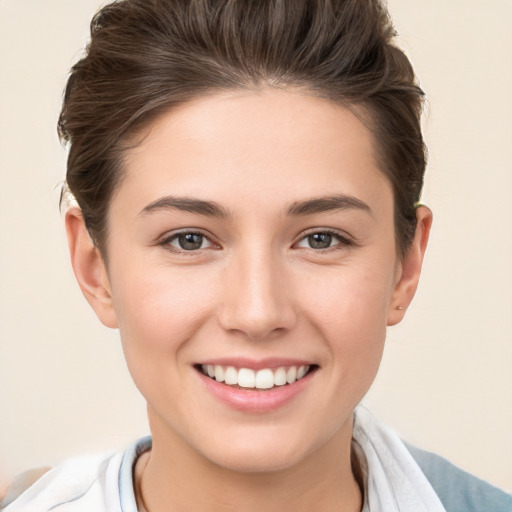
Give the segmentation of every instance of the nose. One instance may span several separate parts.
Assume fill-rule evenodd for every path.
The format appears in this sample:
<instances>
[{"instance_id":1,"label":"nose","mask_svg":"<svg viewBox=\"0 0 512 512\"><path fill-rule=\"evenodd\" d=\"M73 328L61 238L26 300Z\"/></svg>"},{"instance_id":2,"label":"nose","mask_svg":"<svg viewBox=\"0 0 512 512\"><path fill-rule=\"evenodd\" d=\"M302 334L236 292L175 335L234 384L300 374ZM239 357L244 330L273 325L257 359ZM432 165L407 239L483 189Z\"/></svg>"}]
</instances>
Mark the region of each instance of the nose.
<instances>
[{"instance_id":1,"label":"nose","mask_svg":"<svg viewBox=\"0 0 512 512\"><path fill-rule=\"evenodd\" d=\"M287 282L286 275L277 257L270 252L249 250L230 261L224 277L222 299L219 314L219 320L223 329L232 333L236 333L254 341L274 338L293 328L297 320L296 310L291 299L293 295L291 283Z\"/></svg>"}]
</instances>

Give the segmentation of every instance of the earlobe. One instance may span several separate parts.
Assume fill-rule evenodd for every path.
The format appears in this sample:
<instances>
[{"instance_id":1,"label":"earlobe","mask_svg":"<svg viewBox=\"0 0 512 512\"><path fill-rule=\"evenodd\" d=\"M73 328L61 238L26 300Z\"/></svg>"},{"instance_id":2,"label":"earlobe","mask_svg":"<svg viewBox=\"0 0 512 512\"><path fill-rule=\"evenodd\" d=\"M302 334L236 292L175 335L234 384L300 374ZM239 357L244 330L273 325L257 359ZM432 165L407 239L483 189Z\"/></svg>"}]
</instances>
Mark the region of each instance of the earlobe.
<instances>
[{"instance_id":1,"label":"earlobe","mask_svg":"<svg viewBox=\"0 0 512 512\"><path fill-rule=\"evenodd\" d=\"M421 206L417 208L416 215L417 221L415 235L414 239L410 247L407 251L400 266L398 278L393 293L389 308L387 325L391 326L400 322L405 315L406 310L414 297L418 284L424 257L428 241L433 218L431 210L425 206Z\"/></svg>"},{"instance_id":2,"label":"earlobe","mask_svg":"<svg viewBox=\"0 0 512 512\"><path fill-rule=\"evenodd\" d=\"M65 223L72 266L82 292L100 320L105 325L112 328L118 328L117 319L113 304L108 276L104 262L99 250L93 243L85 225L83 217L79 208L73 207L66 212Z\"/></svg>"}]
</instances>

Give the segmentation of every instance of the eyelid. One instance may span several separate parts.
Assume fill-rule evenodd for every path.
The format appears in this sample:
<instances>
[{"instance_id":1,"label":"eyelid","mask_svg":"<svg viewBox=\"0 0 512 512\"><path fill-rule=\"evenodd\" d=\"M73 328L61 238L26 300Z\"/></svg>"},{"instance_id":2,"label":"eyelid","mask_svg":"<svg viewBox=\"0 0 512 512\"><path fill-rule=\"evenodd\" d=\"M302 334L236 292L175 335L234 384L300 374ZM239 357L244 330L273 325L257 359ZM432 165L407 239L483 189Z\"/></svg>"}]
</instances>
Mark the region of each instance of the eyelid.
<instances>
[{"instance_id":1,"label":"eyelid","mask_svg":"<svg viewBox=\"0 0 512 512\"><path fill-rule=\"evenodd\" d=\"M346 247L351 246L355 246L356 242L353 237L346 233L347 232L337 230L332 228L311 228L307 230L302 232L297 238L293 245L296 246L308 237L315 234L328 234L335 237L339 242L325 249L318 249L308 248L316 252L319 252L332 250L339 246ZM302 249L307 247L299 247Z\"/></svg>"},{"instance_id":2,"label":"eyelid","mask_svg":"<svg viewBox=\"0 0 512 512\"><path fill-rule=\"evenodd\" d=\"M156 240L156 244L163 247L171 252L191 255L196 254L204 250L214 248L220 248L219 244L213 240L214 237L203 229L199 228L181 228L176 230L167 232ZM201 248L194 250L185 250L171 245L170 242L178 238L179 236L186 234L195 234L200 235L206 239L209 243L209 247Z\"/></svg>"},{"instance_id":3,"label":"eyelid","mask_svg":"<svg viewBox=\"0 0 512 512\"><path fill-rule=\"evenodd\" d=\"M182 228L172 231L168 231L157 239L155 245L160 245L170 251L177 253L185 253L189 255L196 254L206 249L220 249L221 245L213 239L216 237L203 229L202 228ZM329 234L337 239L339 242L325 249L309 249L319 252L332 250L339 246L345 247L358 245L356 240L346 232L331 228L326 228L316 227L307 229L300 234L292 245L292 247L297 247L297 245L309 236L319 233L324 234ZM202 248L194 250L186 250L171 246L170 242L174 240L182 234L197 234L203 236L209 243L209 247ZM301 248L308 249L305 247L299 247Z\"/></svg>"}]
</instances>

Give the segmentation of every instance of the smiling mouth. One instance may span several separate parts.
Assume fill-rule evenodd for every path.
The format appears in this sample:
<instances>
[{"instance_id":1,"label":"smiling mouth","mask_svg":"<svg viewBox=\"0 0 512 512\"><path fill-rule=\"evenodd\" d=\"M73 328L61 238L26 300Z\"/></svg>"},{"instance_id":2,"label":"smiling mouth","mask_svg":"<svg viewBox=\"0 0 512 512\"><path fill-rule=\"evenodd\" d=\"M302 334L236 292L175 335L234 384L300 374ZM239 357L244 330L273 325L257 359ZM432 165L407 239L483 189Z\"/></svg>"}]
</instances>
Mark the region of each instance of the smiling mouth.
<instances>
[{"instance_id":1,"label":"smiling mouth","mask_svg":"<svg viewBox=\"0 0 512 512\"><path fill-rule=\"evenodd\" d=\"M267 368L256 370L248 368L236 368L232 366L212 365L196 365L196 369L206 376L217 382L222 383L235 388L250 390L248 389L267 390L282 386L288 386L302 379L317 369L317 365L284 366L273 369Z\"/></svg>"}]
</instances>

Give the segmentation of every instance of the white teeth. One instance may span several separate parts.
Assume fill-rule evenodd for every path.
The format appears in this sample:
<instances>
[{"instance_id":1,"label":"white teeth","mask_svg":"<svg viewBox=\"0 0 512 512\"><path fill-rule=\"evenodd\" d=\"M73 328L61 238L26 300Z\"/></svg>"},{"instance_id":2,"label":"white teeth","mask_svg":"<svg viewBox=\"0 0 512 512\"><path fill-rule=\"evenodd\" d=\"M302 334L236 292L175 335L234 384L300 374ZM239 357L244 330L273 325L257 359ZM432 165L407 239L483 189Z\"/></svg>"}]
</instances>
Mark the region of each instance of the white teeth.
<instances>
[{"instance_id":1,"label":"white teeth","mask_svg":"<svg viewBox=\"0 0 512 512\"><path fill-rule=\"evenodd\" d=\"M238 384L240 387L251 388L255 388L255 372L251 369L243 368L238 371Z\"/></svg>"},{"instance_id":2,"label":"white teeth","mask_svg":"<svg viewBox=\"0 0 512 512\"><path fill-rule=\"evenodd\" d=\"M274 375L271 369L261 369L256 374L256 388L261 389L269 389L274 387Z\"/></svg>"},{"instance_id":3,"label":"white teeth","mask_svg":"<svg viewBox=\"0 0 512 512\"><path fill-rule=\"evenodd\" d=\"M290 384L296 381L297 377L297 368L293 366L289 368L286 374L286 379L288 384Z\"/></svg>"},{"instance_id":4,"label":"white teeth","mask_svg":"<svg viewBox=\"0 0 512 512\"><path fill-rule=\"evenodd\" d=\"M231 385L236 385L238 382L238 373L234 367L230 366L231 367L227 367L225 372L224 379L226 384Z\"/></svg>"},{"instance_id":5,"label":"white teeth","mask_svg":"<svg viewBox=\"0 0 512 512\"><path fill-rule=\"evenodd\" d=\"M222 366L215 365L215 380L219 382L223 382L224 380L224 370Z\"/></svg>"},{"instance_id":6,"label":"white teeth","mask_svg":"<svg viewBox=\"0 0 512 512\"><path fill-rule=\"evenodd\" d=\"M308 367L304 366L300 366L297 372L297 380L299 380L304 377L308 370Z\"/></svg>"},{"instance_id":7,"label":"white teeth","mask_svg":"<svg viewBox=\"0 0 512 512\"><path fill-rule=\"evenodd\" d=\"M283 386L287 384L291 384L301 379L308 373L310 366L308 365L284 367L280 367L274 370L270 369L263 369L256 371L246 368L237 369L232 366L224 367L220 365L201 365L202 373L219 382L224 382L228 385L237 385L243 388L271 389L275 386Z\"/></svg>"},{"instance_id":8,"label":"white teeth","mask_svg":"<svg viewBox=\"0 0 512 512\"><path fill-rule=\"evenodd\" d=\"M286 372L285 368L281 367L276 370L276 371L274 375L274 382L276 386L281 386L286 384L287 383L286 378Z\"/></svg>"}]
</instances>

